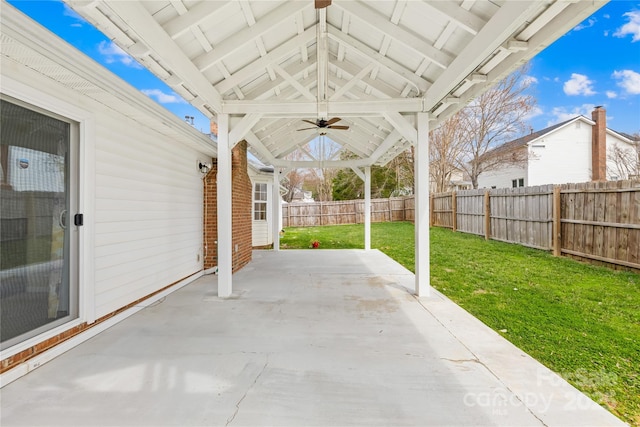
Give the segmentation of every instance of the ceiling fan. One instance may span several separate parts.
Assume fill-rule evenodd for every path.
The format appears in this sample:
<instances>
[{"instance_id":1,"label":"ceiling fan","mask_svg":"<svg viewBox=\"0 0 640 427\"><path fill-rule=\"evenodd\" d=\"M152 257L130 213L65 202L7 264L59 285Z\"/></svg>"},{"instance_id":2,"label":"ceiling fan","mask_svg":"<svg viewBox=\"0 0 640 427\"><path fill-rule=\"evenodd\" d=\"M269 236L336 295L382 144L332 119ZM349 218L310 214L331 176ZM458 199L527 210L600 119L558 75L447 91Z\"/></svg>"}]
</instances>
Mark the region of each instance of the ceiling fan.
<instances>
[{"instance_id":1,"label":"ceiling fan","mask_svg":"<svg viewBox=\"0 0 640 427\"><path fill-rule=\"evenodd\" d=\"M319 119L314 122L309 120L301 120L307 123L314 125L316 127L310 127L297 130L301 131L313 129L327 129L344 130L348 130L350 126L338 125L333 125L342 119L337 117L336 117L328 120Z\"/></svg>"}]
</instances>

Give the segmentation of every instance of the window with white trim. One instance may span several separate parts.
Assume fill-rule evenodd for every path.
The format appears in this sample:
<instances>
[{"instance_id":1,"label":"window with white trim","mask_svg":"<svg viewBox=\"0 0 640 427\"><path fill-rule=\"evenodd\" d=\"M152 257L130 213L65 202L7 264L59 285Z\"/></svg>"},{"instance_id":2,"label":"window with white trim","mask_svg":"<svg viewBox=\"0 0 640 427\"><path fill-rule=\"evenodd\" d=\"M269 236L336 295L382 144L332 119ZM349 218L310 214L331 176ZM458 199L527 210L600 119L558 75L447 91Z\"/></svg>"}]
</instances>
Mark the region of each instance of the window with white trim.
<instances>
[{"instance_id":1,"label":"window with white trim","mask_svg":"<svg viewBox=\"0 0 640 427\"><path fill-rule=\"evenodd\" d=\"M267 183L256 183L254 186L254 220L261 220L266 221L267 217Z\"/></svg>"}]
</instances>

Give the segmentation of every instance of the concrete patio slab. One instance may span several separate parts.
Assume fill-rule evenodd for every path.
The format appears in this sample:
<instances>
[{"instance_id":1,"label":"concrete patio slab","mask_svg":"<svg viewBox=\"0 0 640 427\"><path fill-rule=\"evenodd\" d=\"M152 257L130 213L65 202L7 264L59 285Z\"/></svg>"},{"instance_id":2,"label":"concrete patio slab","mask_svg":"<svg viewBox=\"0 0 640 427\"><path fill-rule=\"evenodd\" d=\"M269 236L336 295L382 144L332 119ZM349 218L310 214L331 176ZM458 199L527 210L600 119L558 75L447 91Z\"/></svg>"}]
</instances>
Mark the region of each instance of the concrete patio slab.
<instances>
[{"instance_id":1,"label":"concrete patio slab","mask_svg":"<svg viewBox=\"0 0 640 427\"><path fill-rule=\"evenodd\" d=\"M253 262L234 276L234 296L229 299L216 298L216 276L204 276L1 389L1 426L45 425L182 426L197 425L276 426L615 426L623 423L439 293L433 291L431 297L415 298L411 293L414 275L380 252L356 250L311 250L303 251L255 251Z\"/></svg>"}]
</instances>

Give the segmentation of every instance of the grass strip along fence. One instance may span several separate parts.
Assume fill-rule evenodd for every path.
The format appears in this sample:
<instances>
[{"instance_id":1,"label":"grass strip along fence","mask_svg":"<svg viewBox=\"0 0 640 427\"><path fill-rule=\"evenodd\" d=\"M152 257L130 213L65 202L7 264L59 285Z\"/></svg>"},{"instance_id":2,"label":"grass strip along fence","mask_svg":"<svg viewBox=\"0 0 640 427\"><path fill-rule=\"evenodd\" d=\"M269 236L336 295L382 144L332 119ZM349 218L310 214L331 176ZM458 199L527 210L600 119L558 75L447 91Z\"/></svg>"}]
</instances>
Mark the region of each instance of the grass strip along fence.
<instances>
[{"instance_id":1,"label":"grass strip along fence","mask_svg":"<svg viewBox=\"0 0 640 427\"><path fill-rule=\"evenodd\" d=\"M523 350L562 376L587 395L630 424L640 426L640 291L640 275L582 263L528 247L490 240L470 234L456 233L443 228L431 228L431 285ZM319 242L319 249L363 248L364 228L361 224L317 227L287 228L281 240L281 248L309 248L314 240ZM414 266L414 228L411 222L372 223L372 247L380 250L413 272Z\"/></svg>"}]
</instances>

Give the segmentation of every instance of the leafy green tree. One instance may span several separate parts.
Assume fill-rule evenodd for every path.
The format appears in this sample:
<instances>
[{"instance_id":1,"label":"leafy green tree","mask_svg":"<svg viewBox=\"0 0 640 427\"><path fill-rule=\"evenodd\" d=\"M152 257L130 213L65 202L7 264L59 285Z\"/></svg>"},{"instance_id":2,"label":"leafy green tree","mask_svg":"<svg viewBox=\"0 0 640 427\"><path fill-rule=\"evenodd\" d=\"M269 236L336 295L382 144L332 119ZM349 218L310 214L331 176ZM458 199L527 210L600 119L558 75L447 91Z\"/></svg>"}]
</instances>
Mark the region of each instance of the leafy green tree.
<instances>
[{"instance_id":1,"label":"leafy green tree","mask_svg":"<svg viewBox=\"0 0 640 427\"><path fill-rule=\"evenodd\" d=\"M337 173L333 180L333 200L351 200L364 198L364 182L350 169L340 169ZM371 171L371 198L388 198L397 188L398 183L395 168L391 167L372 166Z\"/></svg>"}]
</instances>

